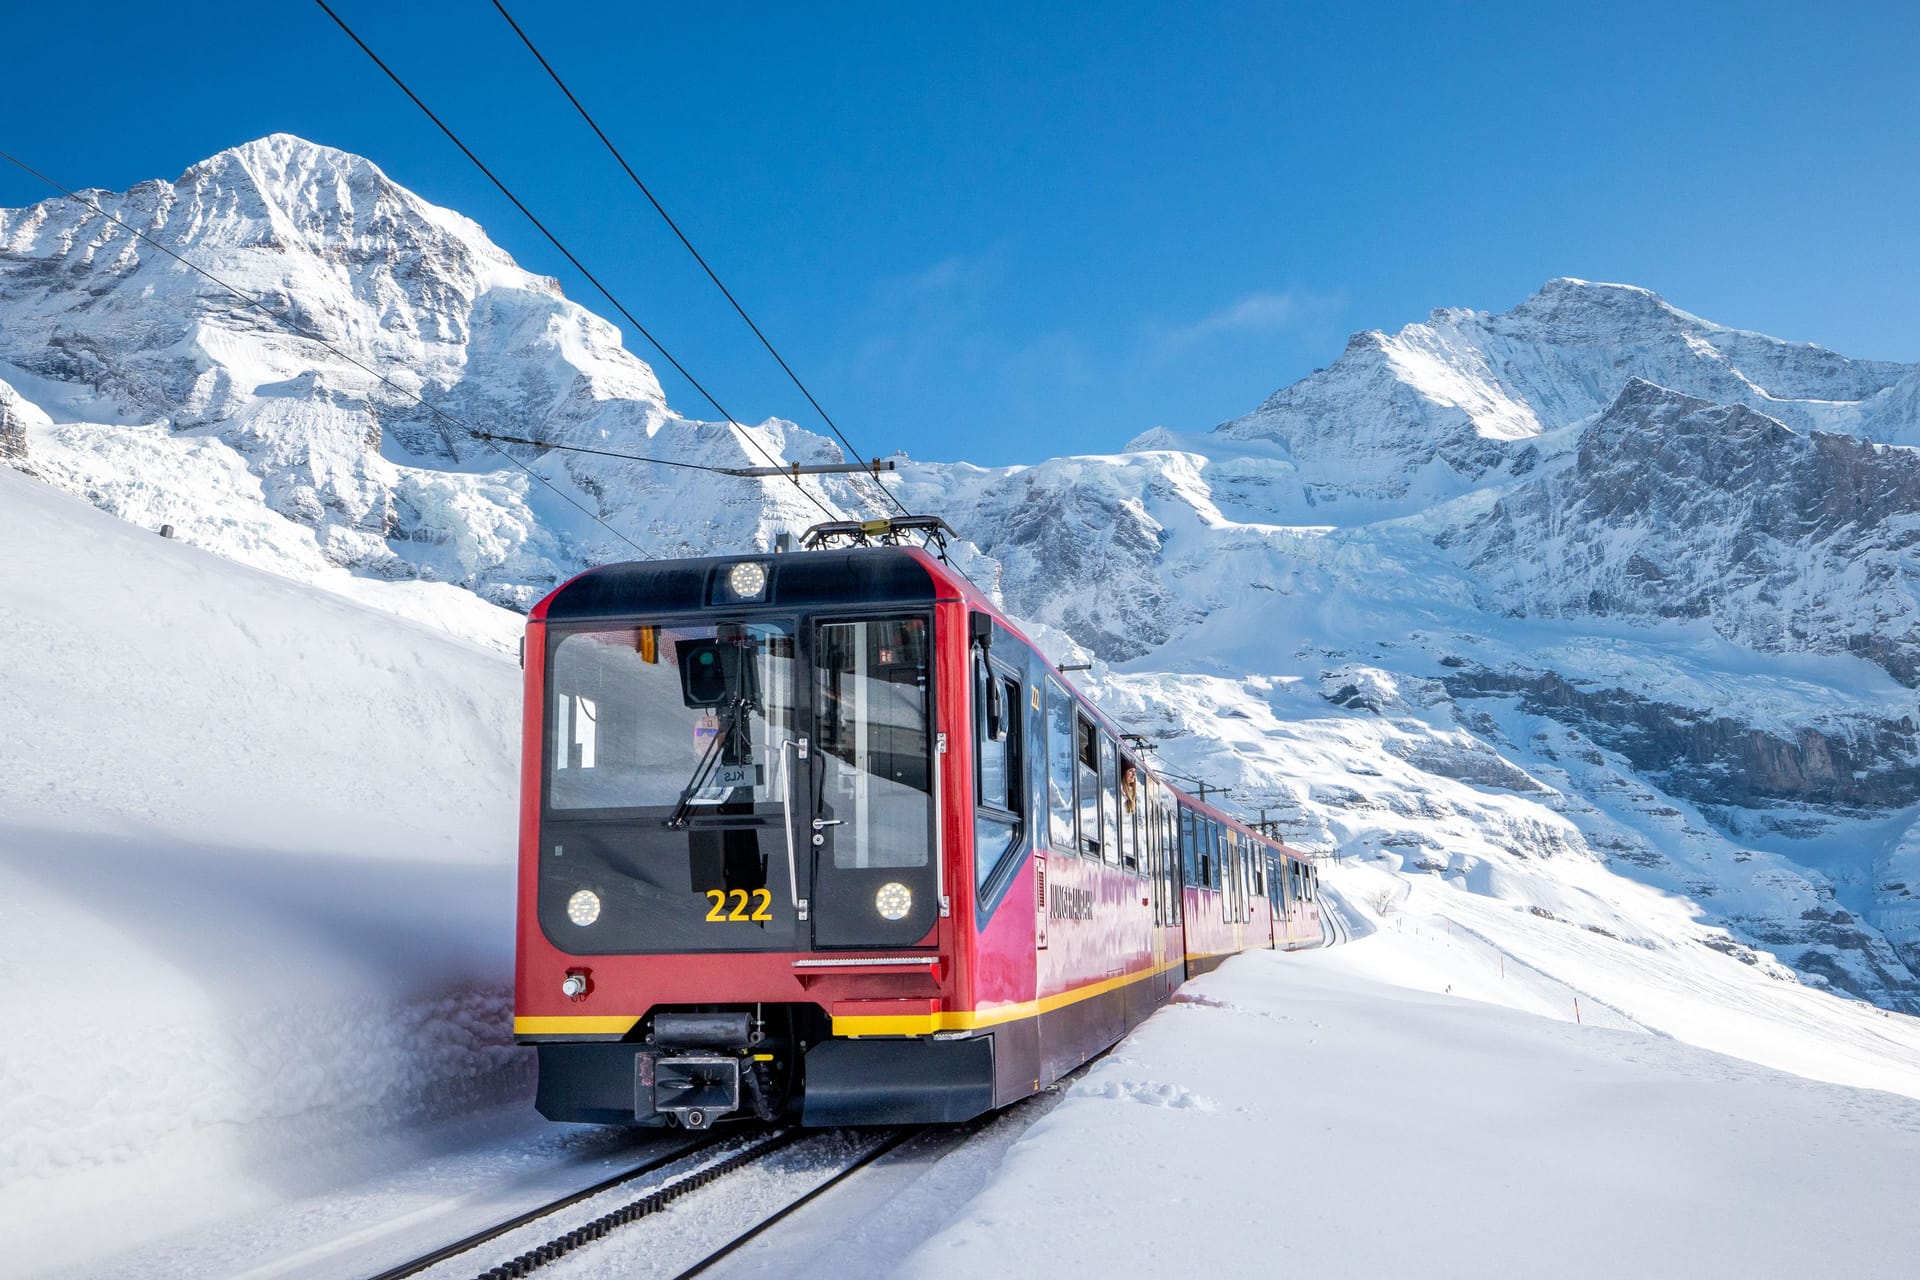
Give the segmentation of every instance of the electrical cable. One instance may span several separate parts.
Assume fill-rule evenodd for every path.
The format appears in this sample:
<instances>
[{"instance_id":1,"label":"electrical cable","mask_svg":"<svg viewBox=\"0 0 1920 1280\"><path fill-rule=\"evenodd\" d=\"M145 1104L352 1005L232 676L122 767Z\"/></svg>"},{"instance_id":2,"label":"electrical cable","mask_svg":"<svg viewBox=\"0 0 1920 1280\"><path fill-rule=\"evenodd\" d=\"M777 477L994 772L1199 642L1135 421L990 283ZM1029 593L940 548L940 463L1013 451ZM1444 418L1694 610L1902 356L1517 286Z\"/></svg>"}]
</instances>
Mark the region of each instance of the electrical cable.
<instances>
[{"instance_id":1,"label":"electrical cable","mask_svg":"<svg viewBox=\"0 0 1920 1280\"><path fill-rule=\"evenodd\" d=\"M584 264L442 120L372 48L323 0L314 0L317 5L528 220L606 300L610 303L683 378L771 465L780 466L778 459L761 445L676 358ZM789 477L797 489L830 520L840 517L795 477Z\"/></svg>"},{"instance_id":2,"label":"electrical cable","mask_svg":"<svg viewBox=\"0 0 1920 1280\"><path fill-rule=\"evenodd\" d=\"M626 174L785 373L853 458L865 457L836 423L696 247L578 98L574 92L500 0L492 0L496 9ZM902 514L911 514L895 495L876 481L882 496Z\"/></svg>"}]
</instances>

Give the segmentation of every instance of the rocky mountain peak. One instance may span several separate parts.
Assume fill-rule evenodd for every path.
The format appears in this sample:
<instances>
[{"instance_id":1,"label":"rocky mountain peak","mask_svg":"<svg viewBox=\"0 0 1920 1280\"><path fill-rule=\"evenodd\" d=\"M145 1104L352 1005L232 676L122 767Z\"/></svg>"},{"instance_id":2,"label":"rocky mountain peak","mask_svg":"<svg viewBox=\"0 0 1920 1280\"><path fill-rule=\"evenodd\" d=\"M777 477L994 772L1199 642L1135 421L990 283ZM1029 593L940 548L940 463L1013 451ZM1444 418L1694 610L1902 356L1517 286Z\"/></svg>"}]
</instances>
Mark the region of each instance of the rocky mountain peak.
<instances>
[{"instance_id":1,"label":"rocky mountain peak","mask_svg":"<svg viewBox=\"0 0 1920 1280\"><path fill-rule=\"evenodd\" d=\"M173 185L174 198L189 203L201 221L194 231L195 240L285 251L297 248L335 259L349 246L391 260L407 253L434 253L447 260L440 267L480 275L478 265L458 260L471 257L492 266L512 269L511 260L468 218L426 202L392 180L369 159L280 132L224 151L189 167Z\"/></svg>"},{"instance_id":2,"label":"rocky mountain peak","mask_svg":"<svg viewBox=\"0 0 1920 1280\"><path fill-rule=\"evenodd\" d=\"M1909 687L1920 685L1920 607L1898 586L1911 572L1911 549L1920 542L1920 452L1878 446L1837 433L1803 433L1741 404L1717 404L1634 378L1600 417L1582 431L1569 460L1512 488L1461 533L1443 535L1443 543L1464 549L1490 606L1510 616L1606 616L1657 625L1665 620L1705 619L1725 638L1757 652L1847 654L1866 658Z\"/></svg>"}]
</instances>

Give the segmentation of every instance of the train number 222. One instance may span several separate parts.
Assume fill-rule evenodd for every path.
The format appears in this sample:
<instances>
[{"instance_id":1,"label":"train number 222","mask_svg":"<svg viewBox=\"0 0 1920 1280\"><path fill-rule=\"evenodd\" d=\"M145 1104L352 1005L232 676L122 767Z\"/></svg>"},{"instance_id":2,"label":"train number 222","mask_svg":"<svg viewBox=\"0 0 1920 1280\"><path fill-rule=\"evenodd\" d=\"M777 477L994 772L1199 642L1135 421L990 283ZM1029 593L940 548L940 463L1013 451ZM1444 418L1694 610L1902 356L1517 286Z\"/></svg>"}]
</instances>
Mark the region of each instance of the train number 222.
<instances>
[{"instance_id":1,"label":"train number 222","mask_svg":"<svg viewBox=\"0 0 1920 1280\"><path fill-rule=\"evenodd\" d=\"M763 922L772 920L770 912L771 890L761 888L750 891L740 890L706 890L705 894L713 904L704 919L708 922ZM753 907L749 913L749 902Z\"/></svg>"}]
</instances>

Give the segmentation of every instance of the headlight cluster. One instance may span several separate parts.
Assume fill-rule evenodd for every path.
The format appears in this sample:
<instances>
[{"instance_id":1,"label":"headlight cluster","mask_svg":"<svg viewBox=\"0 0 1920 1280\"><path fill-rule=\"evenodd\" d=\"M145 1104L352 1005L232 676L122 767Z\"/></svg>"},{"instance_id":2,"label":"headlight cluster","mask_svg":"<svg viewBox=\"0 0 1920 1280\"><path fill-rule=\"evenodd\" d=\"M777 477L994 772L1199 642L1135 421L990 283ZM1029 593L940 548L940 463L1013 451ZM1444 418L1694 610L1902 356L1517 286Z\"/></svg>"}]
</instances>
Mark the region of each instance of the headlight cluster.
<instances>
[{"instance_id":1,"label":"headlight cluster","mask_svg":"<svg viewBox=\"0 0 1920 1280\"><path fill-rule=\"evenodd\" d=\"M572 894L568 900L566 909L569 920L575 925L584 927L593 924L597 919L601 910L601 902L599 896L591 890L581 889Z\"/></svg>"},{"instance_id":2,"label":"headlight cluster","mask_svg":"<svg viewBox=\"0 0 1920 1280\"><path fill-rule=\"evenodd\" d=\"M728 589L735 598L742 600L758 600L764 592L767 584L767 574L764 566L760 562L744 561L732 566L727 577Z\"/></svg>"},{"instance_id":3,"label":"headlight cluster","mask_svg":"<svg viewBox=\"0 0 1920 1280\"><path fill-rule=\"evenodd\" d=\"M889 882L881 887L876 894L875 907L879 914L888 921L899 921L909 914L912 904L912 896L910 890L904 885L898 882Z\"/></svg>"}]
</instances>

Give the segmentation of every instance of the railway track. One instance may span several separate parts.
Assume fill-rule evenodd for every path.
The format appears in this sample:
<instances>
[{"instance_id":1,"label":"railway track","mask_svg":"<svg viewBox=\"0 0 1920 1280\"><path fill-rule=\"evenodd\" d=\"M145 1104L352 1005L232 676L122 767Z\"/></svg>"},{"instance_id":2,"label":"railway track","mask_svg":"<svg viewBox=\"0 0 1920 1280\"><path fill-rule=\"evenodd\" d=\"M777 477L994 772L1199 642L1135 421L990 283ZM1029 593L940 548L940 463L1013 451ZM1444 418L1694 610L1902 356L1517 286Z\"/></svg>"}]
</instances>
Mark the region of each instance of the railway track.
<instances>
[{"instance_id":1,"label":"railway track","mask_svg":"<svg viewBox=\"0 0 1920 1280\"><path fill-rule=\"evenodd\" d=\"M559 1198L379 1273L371 1280L519 1280L591 1246L612 1255L619 1274L695 1277L755 1241L785 1218L922 1131L917 1128L858 1131L811 1131L776 1129L690 1142L587 1188ZM685 1199L688 1213L675 1213L676 1224L652 1233L640 1225ZM698 1193L731 1178L741 1193L707 1205Z\"/></svg>"}]
</instances>

